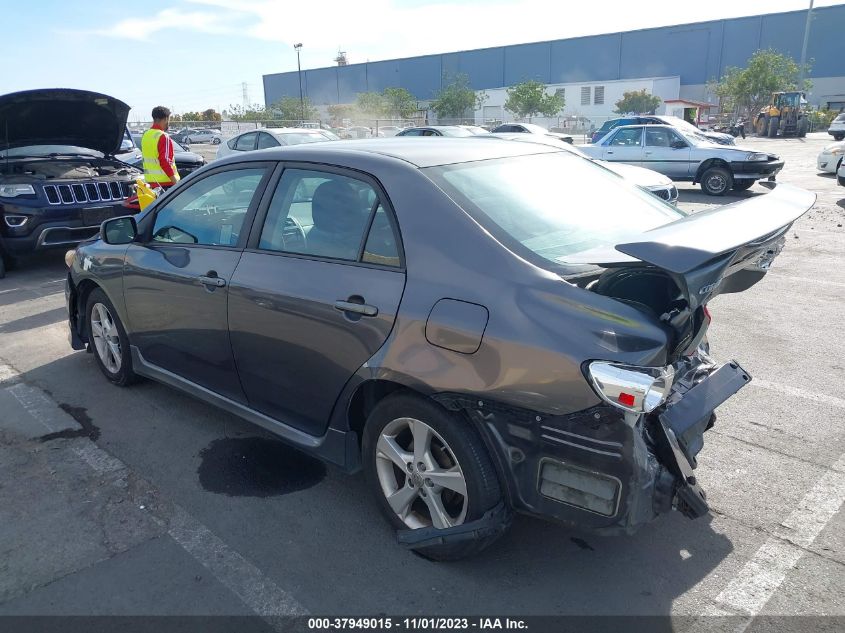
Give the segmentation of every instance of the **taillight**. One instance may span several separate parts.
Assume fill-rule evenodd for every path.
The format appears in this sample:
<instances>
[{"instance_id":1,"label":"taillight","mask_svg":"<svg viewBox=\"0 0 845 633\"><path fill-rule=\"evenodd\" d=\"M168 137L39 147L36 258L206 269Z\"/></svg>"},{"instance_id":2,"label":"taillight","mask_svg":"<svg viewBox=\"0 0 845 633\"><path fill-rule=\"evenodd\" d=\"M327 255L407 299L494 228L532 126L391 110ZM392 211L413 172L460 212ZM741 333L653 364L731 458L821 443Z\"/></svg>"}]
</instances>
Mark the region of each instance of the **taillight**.
<instances>
[{"instance_id":1,"label":"taillight","mask_svg":"<svg viewBox=\"0 0 845 633\"><path fill-rule=\"evenodd\" d=\"M674 369L670 366L659 368L632 366L604 361L594 361L588 364L588 372L591 384L596 392L604 401L623 410L638 413L648 413L664 403L672 387L674 376Z\"/></svg>"}]
</instances>

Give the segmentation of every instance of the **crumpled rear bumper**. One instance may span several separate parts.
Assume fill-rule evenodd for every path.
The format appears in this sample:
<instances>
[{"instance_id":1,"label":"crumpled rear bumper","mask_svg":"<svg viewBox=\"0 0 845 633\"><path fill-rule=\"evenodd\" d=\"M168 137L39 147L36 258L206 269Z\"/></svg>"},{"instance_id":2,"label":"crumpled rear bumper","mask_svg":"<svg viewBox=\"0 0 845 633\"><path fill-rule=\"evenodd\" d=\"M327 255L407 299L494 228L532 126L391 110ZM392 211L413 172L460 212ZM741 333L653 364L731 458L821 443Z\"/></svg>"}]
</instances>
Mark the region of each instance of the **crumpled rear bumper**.
<instances>
[{"instance_id":1,"label":"crumpled rear bumper","mask_svg":"<svg viewBox=\"0 0 845 633\"><path fill-rule=\"evenodd\" d=\"M481 431L505 484L509 505L518 512L556 521L572 527L606 533L633 532L640 526L675 508L693 519L709 512L705 495L693 474L697 454L703 445L703 434L715 421L713 410L750 381L750 376L736 362L719 366L698 358L685 360L666 405L647 415L629 414L609 405L602 405L570 415L550 416L459 396L443 394L437 398L449 408L465 410Z\"/></svg>"}]
</instances>

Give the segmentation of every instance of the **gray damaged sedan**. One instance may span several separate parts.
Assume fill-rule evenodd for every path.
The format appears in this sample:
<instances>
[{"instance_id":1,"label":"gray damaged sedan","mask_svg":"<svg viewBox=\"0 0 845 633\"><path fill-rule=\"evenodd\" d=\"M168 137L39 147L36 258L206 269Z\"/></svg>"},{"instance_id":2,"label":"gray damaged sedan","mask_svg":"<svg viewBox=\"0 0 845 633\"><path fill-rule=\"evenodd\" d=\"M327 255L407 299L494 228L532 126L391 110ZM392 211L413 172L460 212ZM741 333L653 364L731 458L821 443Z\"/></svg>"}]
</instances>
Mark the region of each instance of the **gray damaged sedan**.
<instances>
[{"instance_id":1,"label":"gray damaged sedan","mask_svg":"<svg viewBox=\"0 0 845 633\"><path fill-rule=\"evenodd\" d=\"M662 173L675 181L690 181L694 184L700 183L703 191L709 195L720 196L731 190L740 191L749 189L758 180L773 180L785 164L778 155L732 146L725 146L710 142L672 126L664 125L630 125L618 127L594 144L582 145L578 148L593 158L643 167Z\"/></svg>"},{"instance_id":2,"label":"gray damaged sedan","mask_svg":"<svg viewBox=\"0 0 845 633\"><path fill-rule=\"evenodd\" d=\"M752 379L737 362L716 363L707 349L708 304L717 294L743 291L762 279L783 244L785 231L814 204L814 194L777 184L769 194L689 216L587 159L538 144L460 139L429 143L397 138L269 149L221 159L190 175L138 216L107 220L99 238L68 252L67 300L72 348L89 350L106 379L123 387L143 376L172 386L264 428L302 450L351 472L362 469L378 504L403 545L435 560L456 559L483 549L507 529L514 511L603 532L629 532L674 508L691 519L708 513L706 497L694 474L705 431L715 424L714 410Z\"/></svg>"}]
</instances>

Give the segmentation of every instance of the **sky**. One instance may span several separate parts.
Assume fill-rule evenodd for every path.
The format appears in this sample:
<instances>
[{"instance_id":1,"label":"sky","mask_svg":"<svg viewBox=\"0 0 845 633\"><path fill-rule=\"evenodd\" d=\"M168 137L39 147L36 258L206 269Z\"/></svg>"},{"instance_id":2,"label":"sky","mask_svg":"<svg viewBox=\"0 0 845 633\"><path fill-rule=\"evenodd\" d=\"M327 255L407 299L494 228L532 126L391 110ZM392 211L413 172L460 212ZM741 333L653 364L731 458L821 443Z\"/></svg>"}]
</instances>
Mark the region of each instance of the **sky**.
<instances>
[{"instance_id":1,"label":"sky","mask_svg":"<svg viewBox=\"0 0 845 633\"><path fill-rule=\"evenodd\" d=\"M287 0L69 0L0 0L5 61L0 70L0 94L32 88L61 87L88 89L111 95L131 105L130 121L148 120L151 107L162 104L177 112L213 108L219 111L244 102L244 86L249 103L264 103L262 75L298 69L294 43L301 43L302 69L331 66L339 50L346 51L349 63L355 63L508 44L538 41L807 8L809 0L662 0L631 2L604 0L569 2L561 0L460 0L433 2L422 0L322 0L313 3ZM817 0L816 7L843 3Z\"/></svg>"}]
</instances>

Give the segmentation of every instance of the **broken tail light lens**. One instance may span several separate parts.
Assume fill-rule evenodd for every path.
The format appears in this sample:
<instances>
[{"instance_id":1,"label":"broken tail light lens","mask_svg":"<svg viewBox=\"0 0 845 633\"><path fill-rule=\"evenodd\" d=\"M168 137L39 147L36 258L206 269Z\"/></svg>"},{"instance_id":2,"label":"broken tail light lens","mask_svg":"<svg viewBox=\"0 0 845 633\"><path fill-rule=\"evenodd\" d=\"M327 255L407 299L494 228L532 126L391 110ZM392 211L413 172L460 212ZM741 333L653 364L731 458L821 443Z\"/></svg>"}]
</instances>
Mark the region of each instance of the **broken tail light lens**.
<instances>
[{"instance_id":1,"label":"broken tail light lens","mask_svg":"<svg viewBox=\"0 0 845 633\"><path fill-rule=\"evenodd\" d=\"M660 368L632 366L606 361L594 361L588 364L588 376L595 391L607 403L629 412L646 413L650 412L665 402L672 387L674 376L674 369L670 366Z\"/></svg>"}]
</instances>

